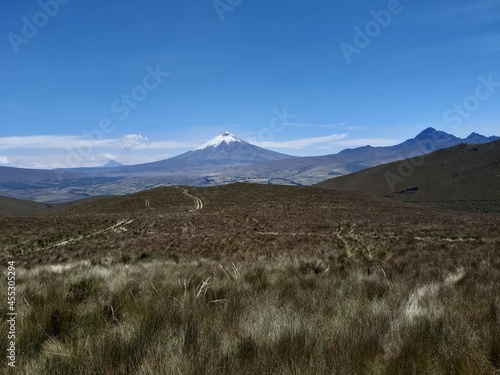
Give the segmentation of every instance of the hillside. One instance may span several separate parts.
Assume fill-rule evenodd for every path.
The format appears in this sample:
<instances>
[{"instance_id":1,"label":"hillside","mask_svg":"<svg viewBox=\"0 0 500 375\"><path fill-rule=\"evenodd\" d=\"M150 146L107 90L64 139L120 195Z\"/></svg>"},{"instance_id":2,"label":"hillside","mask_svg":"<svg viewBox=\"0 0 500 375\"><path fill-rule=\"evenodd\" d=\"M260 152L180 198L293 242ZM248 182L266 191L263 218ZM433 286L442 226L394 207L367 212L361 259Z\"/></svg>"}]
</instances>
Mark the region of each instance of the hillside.
<instances>
[{"instance_id":1,"label":"hillside","mask_svg":"<svg viewBox=\"0 0 500 375\"><path fill-rule=\"evenodd\" d=\"M47 204L30 201L22 200L8 197L0 196L0 217L5 216L26 216L33 215L48 211L54 206Z\"/></svg>"},{"instance_id":2,"label":"hillside","mask_svg":"<svg viewBox=\"0 0 500 375\"><path fill-rule=\"evenodd\" d=\"M64 211L81 206L92 207L92 205L101 200L110 198L105 196L99 196L86 198L69 202L51 204L19 199L10 197L0 196L0 217L24 217L45 214L52 211Z\"/></svg>"},{"instance_id":3,"label":"hillside","mask_svg":"<svg viewBox=\"0 0 500 375\"><path fill-rule=\"evenodd\" d=\"M58 204L57 209L38 216L0 219L3 257L14 253L20 263L43 263L66 260L99 258L106 254L113 257L126 255L135 258L144 253L154 257L172 256L191 257L202 256L211 257L227 251L238 257L256 258L265 254L274 256L322 251L338 242L338 228L348 222L353 224L351 236L361 236L383 247L407 237L409 249L414 247L413 236L426 237L435 235L436 231L465 237L474 235L476 229L469 218L419 207L361 192L335 191L320 188L245 184L240 183L206 188L178 187L163 187L128 195L74 202L71 207ZM360 240L361 248L365 240Z\"/></svg>"},{"instance_id":4,"label":"hillside","mask_svg":"<svg viewBox=\"0 0 500 375\"><path fill-rule=\"evenodd\" d=\"M261 185L240 183L206 188L162 187L125 196L106 197L29 217L0 217L0 259L15 261L18 298L18 345L22 350L22 373L67 374L159 374L163 373L220 374L222 366L228 369L224 374L329 373L389 374L452 373L459 367L465 373L496 374L500 361L498 288L500 283L499 233L500 215L479 215L436 210L360 192L304 187ZM7 323L0 328L1 335L8 336ZM7 351L7 340L3 340L0 349ZM7 294L7 283L2 283L2 293Z\"/></svg>"},{"instance_id":5,"label":"hillside","mask_svg":"<svg viewBox=\"0 0 500 375\"><path fill-rule=\"evenodd\" d=\"M334 178L315 185L318 187L339 190L352 190L372 193L408 202L416 202L438 207L452 208L480 212L500 212L500 140L488 143L476 145L460 145L436 151L419 158L408 159L378 166L348 175Z\"/></svg>"}]
</instances>

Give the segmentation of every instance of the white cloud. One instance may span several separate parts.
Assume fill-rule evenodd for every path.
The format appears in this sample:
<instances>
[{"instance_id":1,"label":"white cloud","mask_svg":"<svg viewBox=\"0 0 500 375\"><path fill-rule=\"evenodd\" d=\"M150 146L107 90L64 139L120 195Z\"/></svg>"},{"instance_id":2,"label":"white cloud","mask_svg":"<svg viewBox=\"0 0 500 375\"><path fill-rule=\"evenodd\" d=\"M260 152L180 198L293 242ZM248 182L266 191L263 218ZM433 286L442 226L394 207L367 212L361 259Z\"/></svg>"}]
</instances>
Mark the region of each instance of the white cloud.
<instances>
[{"instance_id":1,"label":"white cloud","mask_svg":"<svg viewBox=\"0 0 500 375\"><path fill-rule=\"evenodd\" d=\"M194 148L199 147L201 143L186 142L178 141L157 141L146 144L142 144L137 146L136 148L139 149L171 149L190 148Z\"/></svg>"},{"instance_id":2,"label":"white cloud","mask_svg":"<svg viewBox=\"0 0 500 375\"><path fill-rule=\"evenodd\" d=\"M342 134L334 134L327 136L318 137L304 138L293 140L280 142L276 141L254 141L250 140L250 142L258 146L268 148L276 148L299 149L303 149L309 147L326 143L331 143L347 137L349 135L346 133Z\"/></svg>"},{"instance_id":3,"label":"white cloud","mask_svg":"<svg viewBox=\"0 0 500 375\"><path fill-rule=\"evenodd\" d=\"M84 167L95 167L103 165L111 160L115 160L125 165L140 164L166 159L175 155L172 154L161 154L143 155L135 153L119 154L99 153L91 156L83 156L77 159L68 161L65 154L51 154L29 155L17 155L17 157L9 159L9 166L21 168L46 169Z\"/></svg>"},{"instance_id":4,"label":"white cloud","mask_svg":"<svg viewBox=\"0 0 500 375\"><path fill-rule=\"evenodd\" d=\"M82 136L57 136L42 135L22 137L0 137L0 149L14 150L5 152L0 158L0 165L8 164L16 167L50 169L59 168L100 166L112 159L124 164L137 164L155 161L169 158L187 150L197 147L199 143L170 140L161 140L150 142L147 137L139 134L129 134L120 138L96 140L92 142ZM375 138L365 138L351 139L348 133L315 137L303 138L286 141L259 141L255 139L248 138L249 142L258 146L273 149L289 150L294 154L305 152L309 155L315 153L325 154L337 149L370 145L375 146L387 146L401 143L398 139Z\"/></svg>"},{"instance_id":5,"label":"white cloud","mask_svg":"<svg viewBox=\"0 0 500 375\"><path fill-rule=\"evenodd\" d=\"M103 153L102 156L107 160L115 160L115 161L117 160L117 156L114 154L107 153Z\"/></svg>"},{"instance_id":6,"label":"white cloud","mask_svg":"<svg viewBox=\"0 0 500 375\"><path fill-rule=\"evenodd\" d=\"M22 136L0 137L0 150L23 149L50 149L65 148L72 145L77 145L81 141L85 139L83 136L74 136L52 135L34 135L30 136Z\"/></svg>"},{"instance_id":7,"label":"white cloud","mask_svg":"<svg viewBox=\"0 0 500 375\"><path fill-rule=\"evenodd\" d=\"M18 168L37 169L50 169L66 167L67 166L56 161L57 157L32 156L30 155L22 155L17 158L13 160L9 163L10 166Z\"/></svg>"},{"instance_id":8,"label":"white cloud","mask_svg":"<svg viewBox=\"0 0 500 375\"><path fill-rule=\"evenodd\" d=\"M100 139L88 138L84 136L62 135L40 135L26 136L0 137L0 150L5 150L50 149L55 150L59 149L63 150L74 149L74 150L83 149L87 150L92 148L129 149L166 149L193 148L199 145L191 142L174 141L160 141L150 142L146 136L138 134L127 134L120 138Z\"/></svg>"},{"instance_id":9,"label":"white cloud","mask_svg":"<svg viewBox=\"0 0 500 375\"><path fill-rule=\"evenodd\" d=\"M320 137L304 138L288 141L281 142L275 141L249 141L258 146L267 148L292 149L304 149L308 148L323 149L325 150L335 146L359 147L368 145L376 147L377 146L391 146L402 142L397 139L375 138L368 138L346 139L349 134L345 133L343 134L336 134Z\"/></svg>"},{"instance_id":10,"label":"white cloud","mask_svg":"<svg viewBox=\"0 0 500 375\"><path fill-rule=\"evenodd\" d=\"M105 140L97 142L101 146L105 146L115 148L135 148L141 145L149 145L150 143L147 137L137 134L127 134L121 138L112 140Z\"/></svg>"},{"instance_id":11,"label":"white cloud","mask_svg":"<svg viewBox=\"0 0 500 375\"><path fill-rule=\"evenodd\" d=\"M0 137L0 152L5 156L0 156L0 166L7 163L15 167L45 169L83 167L100 166L111 160L115 160L125 164L136 164L150 162L165 159L199 146L198 143L169 140L161 140L150 142L146 136L139 134L127 134L120 138L98 139L93 139L80 135L43 135Z\"/></svg>"},{"instance_id":12,"label":"white cloud","mask_svg":"<svg viewBox=\"0 0 500 375\"><path fill-rule=\"evenodd\" d=\"M284 125L291 127L304 127L323 128L336 128L345 126L345 124L343 121L342 123L322 124L318 124L298 123L287 123Z\"/></svg>"}]
</instances>

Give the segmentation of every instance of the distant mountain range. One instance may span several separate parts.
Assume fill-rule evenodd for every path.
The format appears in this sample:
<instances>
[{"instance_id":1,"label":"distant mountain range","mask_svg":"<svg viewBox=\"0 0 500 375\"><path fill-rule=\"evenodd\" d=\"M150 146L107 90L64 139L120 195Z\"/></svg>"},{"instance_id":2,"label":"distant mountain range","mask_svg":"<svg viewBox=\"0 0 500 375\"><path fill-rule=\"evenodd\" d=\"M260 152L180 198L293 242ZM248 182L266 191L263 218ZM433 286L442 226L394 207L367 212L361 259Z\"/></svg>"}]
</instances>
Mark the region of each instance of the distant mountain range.
<instances>
[{"instance_id":1,"label":"distant mountain range","mask_svg":"<svg viewBox=\"0 0 500 375\"><path fill-rule=\"evenodd\" d=\"M473 133L463 139L433 128L427 128L415 137L395 146L383 147L377 147L367 146L344 150L336 154L322 156L306 157L269 162L238 168L230 168L219 175L221 180L228 180L236 176L241 180L275 183L288 183L304 185L308 185L321 182L332 177L344 175L359 171L367 168L414 156L423 155L436 150L457 145L461 143L472 144L489 143L500 138L495 136L488 137Z\"/></svg>"},{"instance_id":2,"label":"distant mountain range","mask_svg":"<svg viewBox=\"0 0 500 375\"><path fill-rule=\"evenodd\" d=\"M240 181L273 184L309 185L393 161L421 155L440 149L457 145L462 143L471 144L489 143L500 138L495 136L489 137L474 133L463 139L432 128L427 128L415 137L395 146L385 147L377 147L367 146L344 150L336 154L312 157L295 157L268 150L251 144L226 131L198 148L175 157L155 162L135 165L125 166L113 161L101 167L61 169L46 171L4 167L0 167L0 195L46 202L58 202L98 195L123 194L162 185L184 185L201 186L222 184Z\"/></svg>"}]
</instances>

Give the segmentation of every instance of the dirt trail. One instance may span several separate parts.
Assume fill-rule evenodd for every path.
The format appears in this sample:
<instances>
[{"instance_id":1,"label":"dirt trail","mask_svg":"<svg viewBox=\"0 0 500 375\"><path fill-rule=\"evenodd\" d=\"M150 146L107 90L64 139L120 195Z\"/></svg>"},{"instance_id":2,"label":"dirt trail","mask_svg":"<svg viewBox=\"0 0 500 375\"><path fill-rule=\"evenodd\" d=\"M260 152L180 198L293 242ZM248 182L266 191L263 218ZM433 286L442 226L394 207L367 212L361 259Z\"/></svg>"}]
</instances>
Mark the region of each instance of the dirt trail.
<instances>
[{"instance_id":1,"label":"dirt trail","mask_svg":"<svg viewBox=\"0 0 500 375\"><path fill-rule=\"evenodd\" d=\"M54 249L60 247L75 243L89 238L98 236L108 232L112 231L116 233L125 232L128 230L126 226L134 222L134 219L125 219L119 221L115 224L111 226L104 229L93 231L86 234L82 234L78 236L68 238L64 240L56 241L43 246L28 250L21 250L19 254L24 254L38 251Z\"/></svg>"},{"instance_id":2,"label":"dirt trail","mask_svg":"<svg viewBox=\"0 0 500 375\"><path fill-rule=\"evenodd\" d=\"M53 248L63 246L77 242L82 240L88 238L100 235L110 231L117 233L122 232L126 232L127 230L126 225L130 224L135 220L133 219L125 220L120 221L113 225L107 228L89 233L90 234L84 234L76 237L72 237L66 240L56 242L51 244L48 248Z\"/></svg>"},{"instance_id":3,"label":"dirt trail","mask_svg":"<svg viewBox=\"0 0 500 375\"><path fill-rule=\"evenodd\" d=\"M196 206L193 210L193 211L202 209L203 207L203 201L199 198L189 193L187 189L183 189L183 193L187 196L191 198L195 201Z\"/></svg>"}]
</instances>

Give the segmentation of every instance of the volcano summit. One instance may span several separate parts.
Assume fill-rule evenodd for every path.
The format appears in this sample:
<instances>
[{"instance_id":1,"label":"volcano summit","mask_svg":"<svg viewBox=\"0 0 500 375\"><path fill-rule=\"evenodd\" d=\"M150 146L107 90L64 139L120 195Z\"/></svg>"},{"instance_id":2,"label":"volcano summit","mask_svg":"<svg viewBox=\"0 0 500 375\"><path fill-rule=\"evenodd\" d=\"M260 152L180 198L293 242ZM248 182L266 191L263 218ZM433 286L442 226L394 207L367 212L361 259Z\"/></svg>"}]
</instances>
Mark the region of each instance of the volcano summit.
<instances>
[{"instance_id":1,"label":"volcano summit","mask_svg":"<svg viewBox=\"0 0 500 375\"><path fill-rule=\"evenodd\" d=\"M193 171L214 172L228 167L248 165L263 162L294 158L293 156L287 155L262 148L251 144L237 137L229 132L225 132L218 135L201 146L195 149L174 157L168 159L155 162L131 166L117 169L118 172L135 173L151 172L155 171L170 172L182 172Z\"/></svg>"}]
</instances>

